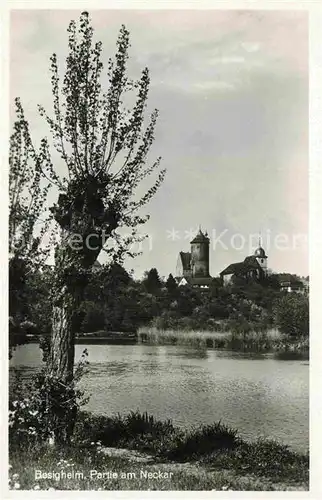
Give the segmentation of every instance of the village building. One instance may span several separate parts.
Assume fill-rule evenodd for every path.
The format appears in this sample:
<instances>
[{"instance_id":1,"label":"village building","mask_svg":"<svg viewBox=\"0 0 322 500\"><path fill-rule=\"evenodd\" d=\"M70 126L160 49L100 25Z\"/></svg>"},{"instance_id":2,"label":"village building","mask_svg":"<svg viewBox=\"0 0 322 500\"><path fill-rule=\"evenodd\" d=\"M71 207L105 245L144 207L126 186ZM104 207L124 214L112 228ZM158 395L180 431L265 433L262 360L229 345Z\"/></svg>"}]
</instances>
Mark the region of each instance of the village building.
<instances>
[{"instance_id":1,"label":"village building","mask_svg":"<svg viewBox=\"0 0 322 500\"><path fill-rule=\"evenodd\" d=\"M309 292L309 278L299 278L298 276L288 273L280 273L277 275L280 285L280 289L283 291L300 293L304 294Z\"/></svg>"}]
</instances>

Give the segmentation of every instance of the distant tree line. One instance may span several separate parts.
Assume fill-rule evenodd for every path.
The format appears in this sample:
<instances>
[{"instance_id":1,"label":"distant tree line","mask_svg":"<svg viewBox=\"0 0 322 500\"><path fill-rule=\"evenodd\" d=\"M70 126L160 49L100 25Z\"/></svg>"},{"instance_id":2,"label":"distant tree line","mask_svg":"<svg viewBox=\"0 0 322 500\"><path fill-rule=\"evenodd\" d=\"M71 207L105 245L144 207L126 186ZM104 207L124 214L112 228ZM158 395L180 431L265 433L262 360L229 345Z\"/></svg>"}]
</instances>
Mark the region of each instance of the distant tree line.
<instances>
[{"instance_id":1,"label":"distant tree line","mask_svg":"<svg viewBox=\"0 0 322 500\"><path fill-rule=\"evenodd\" d=\"M230 286L221 286L216 280L209 289L201 289L188 286L179 287L171 273L166 280L161 279L157 269L153 268L146 272L142 280L136 280L119 263L110 266L104 265L93 270L85 290L84 299L73 315L73 328L76 333L94 332L99 330L120 331L132 331L141 326L150 325L160 329L176 329L233 330L243 332L251 330L263 331L269 328L279 328L282 333L294 336L309 335L309 300L307 295L286 292L280 290L278 277L274 275L268 277L262 283L254 282L245 282L241 279L235 279ZM25 333L47 334L51 329L51 309L48 282L50 282L52 270L48 266L44 272L35 272L24 286L25 293L20 299L20 319L22 326L22 342Z\"/></svg>"}]
</instances>

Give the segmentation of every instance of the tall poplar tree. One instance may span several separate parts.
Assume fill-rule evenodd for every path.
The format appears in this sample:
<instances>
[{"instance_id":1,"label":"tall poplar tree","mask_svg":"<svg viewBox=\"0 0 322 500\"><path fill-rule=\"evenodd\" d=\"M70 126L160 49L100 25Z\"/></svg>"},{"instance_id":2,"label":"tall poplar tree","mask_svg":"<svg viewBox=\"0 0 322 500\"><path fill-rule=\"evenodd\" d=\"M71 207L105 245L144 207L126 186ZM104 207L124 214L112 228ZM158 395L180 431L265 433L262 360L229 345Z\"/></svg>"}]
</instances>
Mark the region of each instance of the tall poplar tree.
<instances>
[{"instance_id":1,"label":"tall poplar tree","mask_svg":"<svg viewBox=\"0 0 322 500\"><path fill-rule=\"evenodd\" d=\"M75 340L72 325L72 316L82 298L90 270L102 250L107 251L113 259L129 251L129 246L138 236L137 228L146 222L149 216L142 216L140 210L154 195L164 179L165 171L160 168L160 157L151 162L148 156L154 137L154 132L158 113L156 109L145 119L150 80L148 68L144 68L138 80L131 80L127 74L127 67L129 44L129 33L125 26L121 27L118 38L115 57L108 60L107 69L108 84L106 90L102 88L103 67L101 42L93 42L93 30L87 12L82 12L79 23L71 21L68 28L69 40L69 49L63 77L60 76L56 54L51 56L51 78L53 101L53 115L39 105L40 113L49 125L53 144L65 167L65 174L59 175L49 148L42 162L42 172L58 189L57 203L50 209L59 228L60 240L55 252L55 277L52 291L53 307L51 343L48 365L50 376L63 387L73 381L74 351ZM75 417L61 408L57 414L58 424L57 440L67 440L71 427L63 424ZM137 191L144 179L155 172L156 176L142 196ZM130 234L121 241L117 229L122 227L130 228ZM108 238L118 241L118 245L105 246Z\"/></svg>"}]
</instances>

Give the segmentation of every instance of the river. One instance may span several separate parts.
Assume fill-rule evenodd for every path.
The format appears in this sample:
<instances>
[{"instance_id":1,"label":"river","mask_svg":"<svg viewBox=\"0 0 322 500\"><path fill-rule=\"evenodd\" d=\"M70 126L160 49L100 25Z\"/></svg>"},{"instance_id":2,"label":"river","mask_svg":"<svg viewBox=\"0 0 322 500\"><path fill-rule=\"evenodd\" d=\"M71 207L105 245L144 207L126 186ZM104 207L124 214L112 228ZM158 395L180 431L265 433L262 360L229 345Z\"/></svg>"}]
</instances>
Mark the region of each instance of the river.
<instances>
[{"instance_id":1,"label":"river","mask_svg":"<svg viewBox=\"0 0 322 500\"><path fill-rule=\"evenodd\" d=\"M93 412L110 415L118 412L124 414L132 410L146 411L160 419L172 419L175 424L186 427L196 424L207 424L219 420L237 429L244 438L253 439L261 436L272 438L289 445L295 450L306 451L309 446L309 367L307 362L295 360L290 361L276 360L269 356L253 356L248 354L208 349L200 350L184 346L158 346L137 344L133 345L76 345L76 360L80 358L83 349L88 348L89 371L84 377L80 385L91 395L88 405L83 408ZM29 344L17 348L10 363L12 377L14 368L21 370L26 375L38 369L42 362L42 354L37 344Z\"/></svg>"}]
</instances>

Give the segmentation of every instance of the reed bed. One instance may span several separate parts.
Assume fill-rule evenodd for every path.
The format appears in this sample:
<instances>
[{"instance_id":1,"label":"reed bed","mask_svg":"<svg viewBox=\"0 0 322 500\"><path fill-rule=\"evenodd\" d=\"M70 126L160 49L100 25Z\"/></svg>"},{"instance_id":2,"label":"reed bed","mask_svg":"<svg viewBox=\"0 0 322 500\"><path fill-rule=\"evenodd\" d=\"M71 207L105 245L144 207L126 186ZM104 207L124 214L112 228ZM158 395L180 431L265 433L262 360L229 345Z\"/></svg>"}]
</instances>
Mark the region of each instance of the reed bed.
<instances>
[{"instance_id":1,"label":"reed bed","mask_svg":"<svg viewBox=\"0 0 322 500\"><path fill-rule=\"evenodd\" d=\"M278 357L288 359L299 357L308 357L309 347L308 338L297 338L285 337L276 329L268 329L267 331L259 332L252 331L245 333L236 332L232 331L224 332L201 330L161 330L154 327L141 327L138 332L138 336L139 342L157 345L184 345L199 348L209 348L239 351L260 352L264 353L272 352Z\"/></svg>"}]
</instances>

